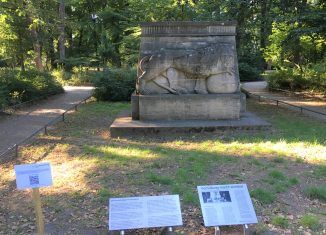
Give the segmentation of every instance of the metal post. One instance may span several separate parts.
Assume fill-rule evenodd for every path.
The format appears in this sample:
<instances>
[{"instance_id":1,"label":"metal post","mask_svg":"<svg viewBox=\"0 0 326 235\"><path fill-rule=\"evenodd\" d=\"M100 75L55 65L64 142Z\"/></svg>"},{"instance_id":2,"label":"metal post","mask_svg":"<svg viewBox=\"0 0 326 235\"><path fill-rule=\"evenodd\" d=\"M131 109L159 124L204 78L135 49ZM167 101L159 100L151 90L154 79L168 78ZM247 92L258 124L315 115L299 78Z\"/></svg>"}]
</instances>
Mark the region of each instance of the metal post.
<instances>
[{"instance_id":1,"label":"metal post","mask_svg":"<svg viewBox=\"0 0 326 235\"><path fill-rule=\"evenodd\" d=\"M221 232L219 226L216 226L215 229L215 235L221 235Z\"/></svg>"},{"instance_id":2,"label":"metal post","mask_svg":"<svg viewBox=\"0 0 326 235\"><path fill-rule=\"evenodd\" d=\"M78 105L75 106L75 111L77 111L77 107Z\"/></svg>"},{"instance_id":3,"label":"metal post","mask_svg":"<svg viewBox=\"0 0 326 235\"><path fill-rule=\"evenodd\" d=\"M121 230L120 233L120 235L125 235L125 234L124 230Z\"/></svg>"},{"instance_id":4,"label":"metal post","mask_svg":"<svg viewBox=\"0 0 326 235\"><path fill-rule=\"evenodd\" d=\"M303 112L303 108L304 107L300 106L300 111L301 115Z\"/></svg>"},{"instance_id":5,"label":"metal post","mask_svg":"<svg viewBox=\"0 0 326 235\"><path fill-rule=\"evenodd\" d=\"M173 228L172 227L168 227L168 232L173 232Z\"/></svg>"},{"instance_id":6,"label":"metal post","mask_svg":"<svg viewBox=\"0 0 326 235\"><path fill-rule=\"evenodd\" d=\"M17 159L19 153L18 152L18 146L19 145L15 144L15 154Z\"/></svg>"},{"instance_id":7,"label":"metal post","mask_svg":"<svg viewBox=\"0 0 326 235\"><path fill-rule=\"evenodd\" d=\"M277 107L279 105L279 101L277 99Z\"/></svg>"},{"instance_id":8,"label":"metal post","mask_svg":"<svg viewBox=\"0 0 326 235\"><path fill-rule=\"evenodd\" d=\"M261 102L261 96L257 96L259 97L259 102Z\"/></svg>"},{"instance_id":9,"label":"metal post","mask_svg":"<svg viewBox=\"0 0 326 235\"><path fill-rule=\"evenodd\" d=\"M47 125L45 125L44 128L44 134L47 135L48 134L47 131Z\"/></svg>"},{"instance_id":10,"label":"metal post","mask_svg":"<svg viewBox=\"0 0 326 235\"><path fill-rule=\"evenodd\" d=\"M246 235L248 234L248 226L249 225L245 224L243 226L243 234Z\"/></svg>"},{"instance_id":11,"label":"metal post","mask_svg":"<svg viewBox=\"0 0 326 235\"><path fill-rule=\"evenodd\" d=\"M62 115L62 121L65 121L64 113L65 114L64 112Z\"/></svg>"}]
</instances>

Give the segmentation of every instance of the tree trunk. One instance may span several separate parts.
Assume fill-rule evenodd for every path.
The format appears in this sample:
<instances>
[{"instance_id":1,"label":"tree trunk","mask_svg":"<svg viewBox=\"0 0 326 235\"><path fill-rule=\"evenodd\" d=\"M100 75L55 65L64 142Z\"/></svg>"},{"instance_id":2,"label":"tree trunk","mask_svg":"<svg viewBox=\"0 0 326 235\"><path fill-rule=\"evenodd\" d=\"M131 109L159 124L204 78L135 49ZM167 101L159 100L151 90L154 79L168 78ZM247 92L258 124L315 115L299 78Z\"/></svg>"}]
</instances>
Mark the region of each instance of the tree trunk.
<instances>
[{"instance_id":1,"label":"tree trunk","mask_svg":"<svg viewBox=\"0 0 326 235\"><path fill-rule=\"evenodd\" d=\"M270 14L269 14L271 7L271 0L262 0L261 3L261 15L260 34L260 48L265 49L268 45L268 38L272 31L272 21L270 18ZM263 61L266 67L266 61Z\"/></svg>"},{"instance_id":2,"label":"tree trunk","mask_svg":"<svg viewBox=\"0 0 326 235\"><path fill-rule=\"evenodd\" d=\"M59 46L59 57L60 61L63 61L65 58L65 4L64 0L60 0L59 7L59 14L60 24L58 28L59 28L59 36L58 40Z\"/></svg>"},{"instance_id":3,"label":"tree trunk","mask_svg":"<svg viewBox=\"0 0 326 235\"><path fill-rule=\"evenodd\" d=\"M37 70L42 71L43 71L42 58L42 52L40 43L38 38L38 34L36 30L37 29L33 29L32 28L31 33L33 40L34 56L34 60Z\"/></svg>"},{"instance_id":4,"label":"tree trunk","mask_svg":"<svg viewBox=\"0 0 326 235\"><path fill-rule=\"evenodd\" d=\"M30 33L31 33L31 37L33 41L34 57L35 67L36 65L37 70L42 71L43 71L42 59L41 46L38 35L37 29L33 27L32 26ZM33 14L29 11L27 11L27 19L26 17L27 22L32 25L33 21ZM27 8L27 3L24 1L23 3L26 8Z\"/></svg>"},{"instance_id":5,"label":"tree trunk","mask_svg":"<svg viewBox=\"0 0 326 235\"><path fill-rule=\"evenodd\" d=\"M271 9L271 1L269 0L262 0L261 3L261 15L260 34L260 47L262 48L266 48L268 40L268 36L271 34L272 30L272 21L271 21L269 13Z\"/></svg>"},{"instance_id":6,"label":"tree trunk","mask_svg":"<svg viewBox=\"0 0 326 235\"><path fill-rule=\"evenodd\" d=\"M57 63L55 63L55 56L54 43L54 39L55 38L51 37L49 39L49 57L52 70L53 68L57 68Z\"/></svg>"}]
</instances>

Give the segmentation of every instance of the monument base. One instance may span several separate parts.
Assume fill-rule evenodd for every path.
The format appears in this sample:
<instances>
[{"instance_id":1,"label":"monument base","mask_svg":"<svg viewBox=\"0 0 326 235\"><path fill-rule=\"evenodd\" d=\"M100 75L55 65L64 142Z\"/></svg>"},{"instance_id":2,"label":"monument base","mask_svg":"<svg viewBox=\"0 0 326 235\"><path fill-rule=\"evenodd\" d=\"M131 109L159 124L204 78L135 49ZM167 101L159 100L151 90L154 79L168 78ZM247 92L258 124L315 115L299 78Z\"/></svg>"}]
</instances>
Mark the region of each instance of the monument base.
<instances>
[{"instance_id":1,"label":"monument base","mask_svg":"<svg viewBox=\"0 0 326 235\"><path fill-rule=\"evenodd\" d=\"M139 95L133 94L131 98L132 110L132 116L133 120L211 120L240 119L241 102L242 95L239 91L238 93L226 94L192 94L174 95L170 94L152 95Z\"/></svg>"},{"instance_id":2,"label":"monument base","mask_svg":"<svg viewBox=\"0 0 326 235\"><path fill-rule=\"evenodd\" d=\"M152 121L132 120L131 115L130 117L129 113L124 114L117 118L115 120L110 127L111 137L115 138L118 137L139 136L144 135L168 135L174 133L178 133L183 134L187 133L210 132L240 131L254 131L267 130L271 128L271 124L267 122L253 114L249 112L245 112L241 114L240 119L236 120L174 120L156 121Z\"/></svg>"}]
</instances>

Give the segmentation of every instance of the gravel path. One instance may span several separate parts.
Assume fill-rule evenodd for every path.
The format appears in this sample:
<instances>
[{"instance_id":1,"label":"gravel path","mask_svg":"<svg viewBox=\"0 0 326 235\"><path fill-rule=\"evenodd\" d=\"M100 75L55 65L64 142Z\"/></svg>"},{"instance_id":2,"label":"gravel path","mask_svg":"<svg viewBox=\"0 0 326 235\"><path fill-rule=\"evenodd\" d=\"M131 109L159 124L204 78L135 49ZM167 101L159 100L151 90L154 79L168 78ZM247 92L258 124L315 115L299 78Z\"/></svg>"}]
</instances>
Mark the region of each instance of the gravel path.
<instances>
[{"instance_id":1,"label":"gravel path","mask_svg":"<svg viewBox=\"0 0 326 235\"><path fill-rule=\"evenodd\" d=\"M254 94L282 101L289 103L293 105L300 106L319 112L324 113L326 114L326 100L320 100L316 98L311 98L301 97L296 95L292 95L282 92L271 92L266 89L267 85L267 83L263 81L258 81L260 82L250 82L242 83L242 88ZM321 120L326 120L326 116L324 115L317 114L307 111L303 110L303 113L310 116L317 118ZM300 111L300 109L286 105L282 105L282 107L285 107L294 110Z\"/></svg>"},{"instance_id":2,"label":"gravel path","mask_svg":"<svg viewBox=\"0 0 326 235\"><path fill-rule=\"evenodd\" d=\"M13 114L8 116L2 115L0 117L0 154L2 153L15 144L22 141L29 136L49 122L54 119L67 110L90 95L93 88L91 87L79 87L65 86L65 93L51 97L45 100L40 101L38 104L23 108L17 111Z\"/></svg>"}]
</instances>

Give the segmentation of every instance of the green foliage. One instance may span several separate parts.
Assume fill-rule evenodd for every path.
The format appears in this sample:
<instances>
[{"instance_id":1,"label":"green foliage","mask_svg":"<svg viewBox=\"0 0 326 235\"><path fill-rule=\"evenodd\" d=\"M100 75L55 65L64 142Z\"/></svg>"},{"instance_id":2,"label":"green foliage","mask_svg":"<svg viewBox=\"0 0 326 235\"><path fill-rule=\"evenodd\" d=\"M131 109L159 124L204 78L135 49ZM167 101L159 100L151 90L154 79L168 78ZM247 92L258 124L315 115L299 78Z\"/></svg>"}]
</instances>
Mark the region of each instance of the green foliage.
<instances>
[{"instance_id":1,"label":"green foliage","mask_svg":"<svg viewBox=\"0 0 326 235\"><path fill-rule=\"evenodd\" d=\"M45 69L64 68L65 74L55 74L61 77L61 82L68 84L85 84L92 80L91 74L80 72L74 73L73 68L98 68L135 66L139 56L140 31L139 22L177 21L237 21L237 35L236 39L239 64L239 77L243 81L260 79L260 73L266 68L267 62L280 71L271 77L271 86L286 89L303 89L326 90L326 65L325 57L326 49L325 26L326 24L324 14L326 6L322 1L286 1L281 4L277 0L265 1L235 0L226 1L218 0L197 1L193 0L164 0L148 1L124 0L103 2L99 1L62 1L66 7L66 15L64 23L58 11L58 2L53 0L43 1L32 0L30 1L6 0L1 2L0 14L0 66L19 67L23 70L28 67L35 67L36 61L42 61ZM62 31L63 23L65 35L66 58L59 58L58 43L58 36ZM41 46L41 51L37 51L37 45Z\"/></svg>"},{"instance_id":2,"label":"green foliage","mask_svg":"<svg viewBox=\"0 0 326 235\"><path fill-rule=\"evenodd\" d=\"M269 73L266 77L268 81L269 86L272 88L294 90L313 90L320 91L326 93L326 62L324 62L319 64L315 64L305 68L297 68L299 67L291 68L286 68Z\"/></svg>"},{"instance_id":3,"label":"green foliage","mask_svg":"<svg viewBox=\"0 0 326 235\"><path fill-rule=\"evenodd\" d=\"M313 171L313 174L314 176L319 178L322 177L326 177L326 165L318 165L318 167L317 165Z\"/></svg>"},{"instance_id":4,"label":"green foliage","mask_svg":"<svg viewBox=\"0 0 326 235\"><path fill-rule=\"evenodd\" d=\"M15 104L31 100L45 97L63 92L63 88L56 82L50 74L45 72L41 72L34 70L23 71L15 70L2 69L0 72L0 94L1 100L0 102L2 107L8 105Z\"/></svg>"},{"instance_id":5,"label":"green foliage","mask_svg":"<svg viewBox=\"0 0 326 235\"><path fill-rule=\"evenodd\" d=\"M136 69L127 68L127 69L122 68L120 69L110 69L102 73L99 73L97 79L95 83L94 97L98 100L121 101L126 101L130 100L131 94L135 89Z\"/></svg>"},{"instance_id":6,"label":"green foliage","mask_svg":"<svg viewBox=\"0 0 326 235\"><path fill-rule=\"evenodd\" d=\"M158 175L154 173L151 172L148 176L148 178L150 182L164 185L171 185L173 183L173 179L170 178L170 177Z\"/></svg>"},{"instance_id":7,"label":"green foliage","mask_svg":"<svg viewBox=\"0 0 326 235\"><path fill-rule=\"evenodd\" d=\"M273 170L269 172L269 176L272 178L276 179L277 180L284 180L285 178L284 174L281 172L277 170Z\"/></svg>"},{"instance_id":8,"label":"green foliage","mask_svg":"<svg viewBox=\"0 0 326 235\"><path fill-rule=\"evenodd\" d=\"M305 189L305 193L309 198L314 199L318 199L322 201L326 202L326 185L321 185L317 187L316 186L312 186Z\"/></svg>"},{"instance_id":9,"label":"green foliage","mask_svg":"<svg viewBox=\"0 0 326 235\"><path fill-rule=\"evenodd\" d=\"M261 188L258 188L251 190L250 193L251 196L259 201L264 204L269 204L273 203L275 199L275 195L272 193Z\"/></svg>"},{"instance_id":10,"label":"green foliage","mask_svg":"<svg viewBox=\"0 0 326 235\"><path fill-rule=\"evenodd\" d=\"M249 81L258 80L261 78L260 73L260 72L255 65L249 65L248 63L244 62L239 62L238 66L239 70L239 74L241 82L242 81Z\"/></svg>"},{"instance_id":11,"label":"green foliage","mask_svg":"<svg viewBox=\"0 0 326 235\"><path fill-rule=\"evenodd\" d=\"M314 215L310 214L308 214L304 215L300 220L300 223L301 225L309 228L316 231L317 230L320 228L321 228L322 225L321 225L318 217Z\"/></svg>"},{"instance_id":12,"label":"green foliage","mask_svg":"<svg viewBox=\"0 0 326 235\"><path fill-rule=\"evenodd\" d=\"M272 220L272 224L273 224L282 228L288 228L289 224L289 222L287 218L281 217L274 217Z\"/></svg>"}]
</instances>

